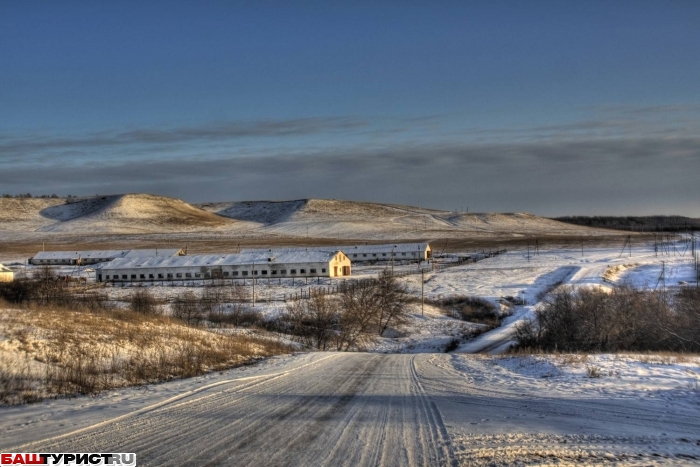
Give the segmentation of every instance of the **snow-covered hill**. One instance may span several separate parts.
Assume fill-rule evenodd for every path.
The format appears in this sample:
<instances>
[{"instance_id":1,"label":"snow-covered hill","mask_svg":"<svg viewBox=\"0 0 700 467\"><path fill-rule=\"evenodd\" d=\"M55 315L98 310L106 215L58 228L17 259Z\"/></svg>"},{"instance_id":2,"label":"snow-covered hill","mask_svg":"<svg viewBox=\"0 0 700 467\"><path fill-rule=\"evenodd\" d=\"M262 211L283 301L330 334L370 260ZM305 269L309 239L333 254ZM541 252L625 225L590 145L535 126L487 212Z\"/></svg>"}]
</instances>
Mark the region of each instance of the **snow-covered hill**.
<instances>
[{"instance_id":1,"label":"snow-covered hill","mask_svg":"<svg viewBox=\"0 0 700 467\"><path fill-rule=\"evenodd\" d=\"M515 238L526 235L550 235L583 236L609 235L611 231L574 225L523 213L459 213L392 204L314 199L283 201L255 201L210 203L192 205L178 199L145 194L127 194L67 199L0 199L0 232L12 233L16 236L26 233L97 234L129 234L195 232L214 232L218 235L236 236L244 232L248 235L369 240L460 238Z\"/></svg>"},{"instance_id":2,"label":"snow-covered hill","mask_svg":"<svg viewBox=\"0 0 700 467\"><path fill-rule=\"evenodd\" d=\"M233 228L235 221L194 207L181 200L159 196L140 194L128 194L74 199L47 200L27 199L0 199L0 210L3 214L1 230L47 232L105 234L177 232L211 229Z\"/></svg>"},{"instance_id":3,"label":"snow-covered hill","mask_svg":"<svg viewBox=\"0 0 700 467\"><path fill-rule=\"evenodd\" d=\"M335 200L307 199L290 201L255 201L201 204L196 206L224 216L243 221L258 222L265 232L302 237L360 239L425 239L445 237L516 237L526 235L566 235L585 236L611 234L610 230L585 228L524 213L459 213L399 205Z\"/></svg>"}]
</instances>

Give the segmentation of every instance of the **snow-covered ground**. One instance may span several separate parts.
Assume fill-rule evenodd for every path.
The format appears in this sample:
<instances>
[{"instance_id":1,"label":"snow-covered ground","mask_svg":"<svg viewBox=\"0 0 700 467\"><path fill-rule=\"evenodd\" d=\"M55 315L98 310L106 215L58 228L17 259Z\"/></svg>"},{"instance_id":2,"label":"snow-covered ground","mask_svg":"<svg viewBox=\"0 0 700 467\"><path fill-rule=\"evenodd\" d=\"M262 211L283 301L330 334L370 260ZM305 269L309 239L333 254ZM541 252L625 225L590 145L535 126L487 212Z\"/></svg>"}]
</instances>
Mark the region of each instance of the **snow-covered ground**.
<instances>
[{"instance_id":1,"label":"snow-covered ground","mask_svg":"<svg viewBox=\"0 0 700 467\"><path fill-rule=\"evenodd\" d=\"M459 352L502 352L511 344L513 331L521 320L531 318L543 292L558 283L580 286L609 287L617 283L649 288L677 286L681 283L693 284L695 273L692 258L685 243L679 242L670 255L654 251L653 243L633 245L631 256L628 250L622 251L622 246L577 249L543 248L536 254L531 250L529 257L526 249L510 250L504 254L473 263L427 272L423 276L424 284L421 290L421 274L415 274L400 278L416 296L420 296L422 289L426 299L437 299L460 295L480 297L495 303L507 296L525 300L526 305L511 307L512 316L505 319L502 326L463 344ZM449 341L462 335L475 326L430 310L424 317L414 310L407 326L387 339L380 339L376 345L367 349L377 351L426 352L441 351ZM307 294L310 289L332 289L344 279L285 280L258 280L256 287L257 309L265 316L271 316L285 311L285 305L282 299L293 294ZM197 290L191 287L171 286L166 284L149 287L158 299L170 299L187 290ZM354 266L353 279L376 277L387 265ZM125 299L133 292L134 288L114 286L104 288L113 299ZM417 271L417 264L394 264L394 272L399 273ZM73 267L61 267L59 273L70 274L75 272ZM248 280L247 290L252 294L252 286ZM83 270L82 275L90 275Z\"/></svg>"},{"instance_id":2,"label":"snow-covered ground","mask_svg":"<svg viewBox=\"0 0 700 467\"><path fill-rule=\"evenodd\" d=\"M317 353L271 359L262 364L159 385L110 391L93 398L51 400L29 406L0 408L0 448L5 452L136 452L140 465L215 463L231 465L563 465L580 464L611 465L696 465L700 460L700 366L699 357L631 355L505 357L449 354L398 355L350 353ZM600 377L589 377L593 366Z\"/></svg>"}]
</instances>

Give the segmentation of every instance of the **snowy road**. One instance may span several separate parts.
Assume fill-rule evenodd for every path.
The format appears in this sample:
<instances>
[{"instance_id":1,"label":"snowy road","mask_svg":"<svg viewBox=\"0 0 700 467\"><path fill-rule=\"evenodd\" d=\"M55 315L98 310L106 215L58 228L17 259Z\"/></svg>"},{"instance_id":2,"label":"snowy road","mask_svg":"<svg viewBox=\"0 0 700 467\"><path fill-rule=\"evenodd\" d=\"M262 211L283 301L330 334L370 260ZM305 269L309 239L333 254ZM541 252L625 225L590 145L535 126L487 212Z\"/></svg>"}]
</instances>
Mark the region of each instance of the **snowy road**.
<instances>
[{"instance_id":1,"label":"snowy road","mask_svg":"<svg viewBox=\"0 0 700 467\"><path fill-rule=\"evenodd\" d=\"M200 382L178 393L126 414L110 414L108 398L100 416L76 430L50 438L46 429L40 437L31 416L9 410L4 415L17 426L0 445L4 452L136 452L140 465L379 465L511 465L515 462L621 462L628 465L647 464L690 465L700 459L700 418L684 404L649 405L634 397L603 396L568 385L547 387L549 380L526 377L494 363L487 357L439 354L399 355L340 353L303 355L268 370L248 373L234 369L216 382ZM61 430L61 416L51 421L37 417ZM79 418L73 412L64 417Z\"/></svg>"}]
</instances>

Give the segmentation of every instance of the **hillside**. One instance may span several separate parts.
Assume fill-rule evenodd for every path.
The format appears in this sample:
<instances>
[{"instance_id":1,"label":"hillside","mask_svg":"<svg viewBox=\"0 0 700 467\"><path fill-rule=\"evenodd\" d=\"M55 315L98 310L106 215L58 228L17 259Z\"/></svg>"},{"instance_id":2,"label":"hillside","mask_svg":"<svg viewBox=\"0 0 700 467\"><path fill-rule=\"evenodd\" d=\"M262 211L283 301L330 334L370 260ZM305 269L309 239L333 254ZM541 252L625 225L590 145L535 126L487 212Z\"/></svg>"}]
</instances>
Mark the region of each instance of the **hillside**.
<instances>
[{"instance_id":1,"label":"hillside","mask_svg":"<svg viewBox=\"0 0 700 467\"><path fill-rule=\"evenodd\" d=\"M71 199L0 199L0 212L2 212L2 230L34 232L79 233L99 234L154 233L192 231L233 227L234 221L194 207L181 200L159 196L140 194L117 195Z\"/></svg>"},{"instance_id":2,"label":"hillside","mask_svg":"<svg viewBox=\"0 0 700 467\"><path fill-rule=\"evenodd\" d=\"M584 236L611 235L614 231L571 224L523 213L459 213L392 204L316 199L281 201L253 201L208 203L192 205L178 199L145 194L116 195L65 199L0 199L0 232L5 232L8 237L18 237L56 234L75 235L199 233L203 235L269 237L333 238L371 240L458 238L516 238L529 235Z\"/></svg>"},{"instance_id":3,"label":"hillside","mask_svg":"<svg viewBox=\"0 0 700 467\"><path fill-rule=\"evenodd\" d=\"M255 201L201 204L196 206L217 214L241 221L258 222L263 232L314 238L372 239L424 239L446 237L516 237L526 235L572 235L579 236L608 235L615 232L607 230L582 227L524 213L476 213L466 214L400 205L336 200L307 199L288 201Z\"/></svg>"}]
</instances>

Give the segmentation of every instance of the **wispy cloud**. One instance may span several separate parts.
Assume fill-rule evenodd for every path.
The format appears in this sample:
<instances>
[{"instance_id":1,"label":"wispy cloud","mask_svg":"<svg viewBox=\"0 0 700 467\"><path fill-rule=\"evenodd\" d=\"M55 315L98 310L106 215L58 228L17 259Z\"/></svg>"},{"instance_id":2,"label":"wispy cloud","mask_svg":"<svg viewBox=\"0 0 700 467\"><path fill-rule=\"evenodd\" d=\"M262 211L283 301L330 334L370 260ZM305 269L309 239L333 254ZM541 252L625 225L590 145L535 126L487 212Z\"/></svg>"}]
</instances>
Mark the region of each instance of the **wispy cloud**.
<instances>
[{"instance_id":1,"label":"wispy cloud","mask_svg":"<svg viewBox=\"0 0 700 467\"><path fill-rule=\"evenodd\" d=\"M0 135L0 157L11 157L17 155L29 155L47 151L92 149L108 147L123 147L137 145L169 145L193 142L210 142L259 137L274 138L355 131L367 127L367 121L359 118L345 117L323 117L282 120L267 120L248 122L237 122L215 123L197 126L187 126L172 128L148 128L123 131L102 131L69 138L37 134L21 136Z\"/></svg>"}]
</instances>

